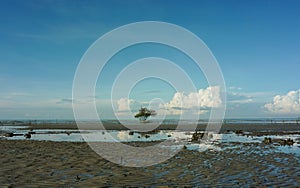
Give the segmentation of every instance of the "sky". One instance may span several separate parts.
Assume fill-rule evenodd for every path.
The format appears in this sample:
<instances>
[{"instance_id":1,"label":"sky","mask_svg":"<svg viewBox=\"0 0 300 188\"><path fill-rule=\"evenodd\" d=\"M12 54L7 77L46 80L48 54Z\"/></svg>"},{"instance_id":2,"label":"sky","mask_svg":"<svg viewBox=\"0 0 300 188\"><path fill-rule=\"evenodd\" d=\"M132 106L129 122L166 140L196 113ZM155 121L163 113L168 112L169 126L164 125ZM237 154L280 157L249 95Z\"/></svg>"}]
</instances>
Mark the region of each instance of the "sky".
<instances>
[{"instance_id":1,"label":"sky","mask_svg":"<svg viewBox=\"0 0 300 188\"><path fill-rule=\"evenodd\" d=\"M0 119L73 119L72 102L79 102L71 97L74 76L81 59L90 46L99 38L114 29L127 24L144 21L158 21L171 23L183 27L198 36L204 42L214 55L222 71L226 87L227 103L226 118L245 118L300 117L300 71L300 2L296 0L273 0L243 1L237 0L217 1L141 0L122 1L118 0L97 1L31 0L26 1L12 0L2 0L0 8L0 109ZM176 117L183 113L183 106L187 109L201 108L200 117L207 117L211 108L217 108L223 101L218 98L219 86L209 86L205 75L188 56L177 49L159 44L145 43L131 46L115 54L106 64L98 79L94 97L89 100L80 102L87 104L95 100L100 117L106 119L114 118L118 115L122 116L126 112L134 112L140 105L149 105L154 99L153 108L166 110L169 117ZM156 78L150 78L143 80L132 86L130 94L119 92L111 102L111 94L112 86L120 72L134 61L147 57L160 57L172 61L186 72L196 87L197 91L185 90L176 90L170 83ZM172 72L166 72L166 76L174 76ZM180 85L185 86L186 82L182 81ZM213 98L211 92L217 93ZM119 91L127 89L120 87Z\"/></svg>"}]
</instances>

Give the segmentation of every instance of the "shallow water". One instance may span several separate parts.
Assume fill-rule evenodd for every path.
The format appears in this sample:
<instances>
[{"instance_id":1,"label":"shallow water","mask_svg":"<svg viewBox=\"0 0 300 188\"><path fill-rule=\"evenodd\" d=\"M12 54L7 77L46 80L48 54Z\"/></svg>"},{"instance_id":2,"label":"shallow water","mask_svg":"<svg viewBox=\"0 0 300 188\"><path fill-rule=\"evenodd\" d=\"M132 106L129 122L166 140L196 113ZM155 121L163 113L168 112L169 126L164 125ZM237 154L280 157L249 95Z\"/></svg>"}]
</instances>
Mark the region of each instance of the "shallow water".
<instances>
[{"instance_id":1,"label":"shallow water","mask_svg":"<svg viewBox=\"0 0 300 188\"><path fill-rule=\"evenodd\" d=\"M74 142L85 142L83 141L92 142L146 142L172 140L174 144L170 147L178 148L183 146L181 141L184 141L188 150L204 151L211 150L220 151L240 147L238 151L243 152L244 146L241 144L250 143L262 143L265 137L263 136L250 136L250 134L240 135L234 133L224 134L209 133L207 139L203 140L199 143L194 143L190 142L193 132L163 130L152 133L144 133L136 131L117 131L111 130L107 131L93 130L85 130L81 131L77 130L45 129L41 129L39 130L34 130L35 134L31 134L31 140L61 141ZM271 145L264 151L269 153L269 151L295 154L300 155L300 135L290 134L288 135L269 135L267 136L273 139L285 139L290 138L297 142L290 146L277 146ZM22 140L26 139L23 135L27 133L26 126L0 126L0 131L3 133L8 132L12 132L16 134L21 134L21 136L5 137L2 133L1 139L16 140ZM253 148L253 152L261 152L261 148L258 147L257 149Z\"/></svg>"}]
</instances>

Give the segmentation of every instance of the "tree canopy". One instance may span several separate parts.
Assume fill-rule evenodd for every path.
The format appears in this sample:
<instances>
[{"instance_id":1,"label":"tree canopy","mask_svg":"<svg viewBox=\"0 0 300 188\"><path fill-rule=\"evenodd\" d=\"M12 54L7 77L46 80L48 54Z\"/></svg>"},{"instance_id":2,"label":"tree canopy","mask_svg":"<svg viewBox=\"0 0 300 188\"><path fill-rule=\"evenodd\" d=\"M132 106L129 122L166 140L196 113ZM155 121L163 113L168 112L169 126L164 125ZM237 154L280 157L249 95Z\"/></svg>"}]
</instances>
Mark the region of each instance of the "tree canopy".
<instances>
[{"instance_id":1,"label":"tree canopy","mask_svg":"<svg viewBox=\"0 0 300 188\"><path fill-rule=\"evenodd\" d=\"M157 113L153 110L150 110L146 108L141 107L141 108L138 113L133 117L141 119L139 120L141 121L146 121L147 118L151 116L155 116L156 114Z\"/></svg>"}]
</instances>

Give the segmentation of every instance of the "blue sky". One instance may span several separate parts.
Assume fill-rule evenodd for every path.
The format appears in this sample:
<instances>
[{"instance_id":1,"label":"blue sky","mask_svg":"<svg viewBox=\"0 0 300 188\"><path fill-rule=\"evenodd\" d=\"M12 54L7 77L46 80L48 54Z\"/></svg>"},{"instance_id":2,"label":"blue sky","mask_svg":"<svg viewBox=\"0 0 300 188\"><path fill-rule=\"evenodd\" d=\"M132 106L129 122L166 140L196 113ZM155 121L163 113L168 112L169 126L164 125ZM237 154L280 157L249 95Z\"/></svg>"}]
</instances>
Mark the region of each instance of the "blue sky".
<instances>
[{"instance_id":1,"label":"blue sky","mask_svg":"<svg viewBox=\"0 0 300 188\"><path fill-rule=\"evenodd\" d=\"M223 73L227 88L228 99L226 117L300 117L299 93L300 67L300 2L295 0L283 1L276 0L272 1L261 0L257 1L184 1L169 0L161 1L156 0L108 1L6 1L1 1L0 12L0 52L0 119L21 118L19 119L69 118L73 117L71 102L73 77L82 56L92 43L104 34L123 25L140 21L161 21L176 24L185 28L194 33L204 41L217 59ZM204 89L208 87L205 77L183 54L174 49L159 45L144 44L135 46L117 54L109 63L100 78L100 82L96 93L99 110L104 118L114 118L109 103L111 85L118 72L132 61L142 57L153 56L163 57L174 61L188 73L198 89ZM160 97L167 102L172 100L175 90L158 80L149 80L136 86L131 95L135 100L146 101L154 97Z\"/></svg>"}]
</instances>

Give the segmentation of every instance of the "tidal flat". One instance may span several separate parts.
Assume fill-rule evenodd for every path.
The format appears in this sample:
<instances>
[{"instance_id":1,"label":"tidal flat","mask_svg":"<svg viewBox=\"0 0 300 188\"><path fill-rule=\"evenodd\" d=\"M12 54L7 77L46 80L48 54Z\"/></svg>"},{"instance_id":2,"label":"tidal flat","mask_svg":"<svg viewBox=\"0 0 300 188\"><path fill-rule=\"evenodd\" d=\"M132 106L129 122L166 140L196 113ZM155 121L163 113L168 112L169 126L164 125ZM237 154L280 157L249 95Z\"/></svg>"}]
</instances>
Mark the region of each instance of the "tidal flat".
<instances>
[{"instance_id":1,"label":"tidal flat","mask_svg":"<svg viewBox=\"0 0 300 188\"><path fill-rule=\"evenodd\" d=\"M111 162L103 158L96 153L84 142L63 142L43 141L21 140L0 140L1 147L0 156L1 167L0 174L0 184L4 187L96 187L155 187L159 186L170 187L193 187L197 186L206 187L216 186L225 187L259 187L263 186L286 187L296 187L300 185L300 156L296 154L281 152L273 152L276 146L268 145L261 143L229 143L219 144L219 150L209 149L202 151L184 149L168 160L162 163L151 166L138 168L130 167L125 167ZM147 142L138 142L140 147L146 146Z\"/></svg>"},{"instance_id":2,"label":"tidal flat","mask_svg":"<svg viewBox=\"0 0 300 188\"><path fill-rule=\"evenodd\" d=\"M146 133L121 129L113 130L85 130L81 132L75 129L65 129L68 125L53 129L52 125L44 126L1 126L0 149L0 187L296 187L300 186L300 133L298 124L285 124L280 130L278 125L267 125L247 124L245 125L223 125L220 133L207 133L200 129L195 135L195 131L175 131L171 129L153 131ZM80 137L84 134L94 142L96 137L100 143L104 143L105 149L118 156L120 150L114 145L118 142L137 147L144 147L157 144L167 140L174 142L172 146L163 148L169 150L180 147L182 149L169 159L155 165L143 167L129 167L111 162L99 155ZM207 134L207 139L193 140L193 138ZM30 138L23 137L28 133L32 134ZM152 156L155 160L155 151ZM108 139L110 135L113 139Z\"/></svg>"}]
</instances>

